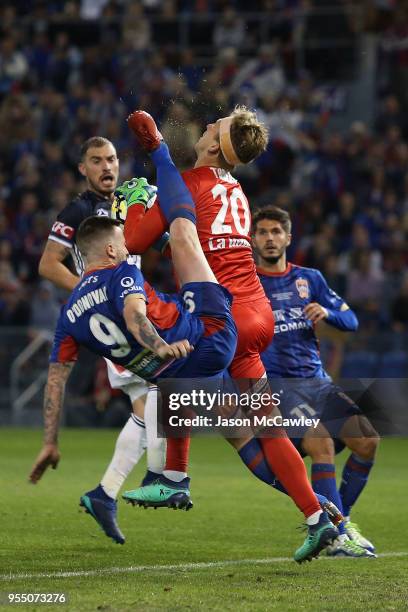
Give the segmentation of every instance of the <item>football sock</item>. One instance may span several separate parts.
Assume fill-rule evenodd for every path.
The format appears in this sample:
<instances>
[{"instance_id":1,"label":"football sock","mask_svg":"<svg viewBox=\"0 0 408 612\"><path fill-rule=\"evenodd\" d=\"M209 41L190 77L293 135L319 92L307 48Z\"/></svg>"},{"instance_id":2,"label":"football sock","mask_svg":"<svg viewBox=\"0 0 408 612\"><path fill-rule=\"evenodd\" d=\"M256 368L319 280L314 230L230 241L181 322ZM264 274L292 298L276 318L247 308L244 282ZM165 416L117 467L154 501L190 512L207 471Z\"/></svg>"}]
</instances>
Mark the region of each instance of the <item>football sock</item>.
<instances>
[{"instance_id":1,"label":"football sock","mask_svg":"<svg viewBox=\"0 0 408 612\"><path fill-rule=\"evenodd\" d=\"M338 492L336 483L335 466L334 464L324 463L313 463L311 472L312 478L312 485L315 492L324 496L336 505L343 515L343 510L341 498ZM345 534L345 529L343 521L338 527L340 534Z\"/></svg>"},{"instance_id":2,"label":"football sock","mask_svg":"<svg viewBox=\"0 0 408 612\"><path fill-rule=\"evenodd\" d=\"M168 471L173 471L183 473L187 473L189 456L190 438L186 437L187 438L167 438L167 446L165 470Z\"/></svg>"},{"instance_id":3,"label":"football sock","mask_svg":"<svg viewBox=\"0 0 408 612\"><path fill-rule=\"evenodd\" d=\"M165 463L166 451L166 442L165 438L159 438L157 434L157 397L158 391L157 387L150 387L146 399L144 417L146 431L147 449L147 470L156 474L161 474L163 471Z\"/></svg>"},{"instance_id":4,"label":"football sock","mask_svg":"<svg viewBox=\"0 0 408 612\"><path fill-rule=\"evenodd\" d=\"M261 444L257 438L252 438L237 452L243 462L252 473L259 479L267 484L284 493L287 494L287 492L271 470L264 456Z\"/></svg>"},{"instance_id":5,"label":"football sock","mask_svg":"<svg viewBox=\"0 0 408 612\"><path fill-rule=\"evenodd\" d=\"M345 516L349 516L352 507L358 498L367 483L368 477L374 462L361 459L352 453L345 464L342 475L342 479L339 491L342 502L344 514Z\"/></svg>"},{"instance_id":6,"label":"football sock","mask_svg":"<svg viewBox=\"0 0 408 612\"><path fill-rule=\"evenodd\" d=\"M306 518L317 512L321 511L319 503L308 479L306 468L300 455L286 434L281 433L279 437L265 438L260 438L260 442L268 464L299 509L302 511Z\"/></svg>"},{"instance_id":7,"label":"football sock","mask_svg":"<svg viewBox=\"0 0 408 612\"><path fill-rule=\"evenodd\" d=\"M171 481L180 482L185 478L187 477L187 472L184 472L172 470L164 470L163 472L163 476Z\"/></svg>"},{"instance_id":8,"label":"football sock","mask_svg":"<svg viewBox=\"0 0 408 612\"><path fill-rule=\"evenodd\" d=\"M176 218L182 217L187 219L196 224L196 216L195 205L190 192L184 182L170 155L168 147L166 143L162 142L158 148L151 153L151 158L156 167L157 173L157 183L159 204L161 209L169 224Z\"/></svg>"},{"instance_id":9,"label":"football sock","mask_svg":"<svg viewBox=\"0 0 408 612\"><path fill-rule=\"evenodd\" d=\"M114 499L116 498L121 487L128 475L139 460L143 454L146 447L146 438L144 421L138 417L132 414L123 428L118 437L116 442L115 449L112 459L100 483L103 489L108 496Z\"/></svg>"},{"instance_id":10,"label":"football sock","mask_svg":"<svg viewBox=\"0 0 408 612\"><path fill-rule=\"evenodd\" d=\"M321 509L306 517L306 523L308 526L312 526L317 524L319 521L321 514L322 516L323 511Z\"/></svg>"}]
</instances>

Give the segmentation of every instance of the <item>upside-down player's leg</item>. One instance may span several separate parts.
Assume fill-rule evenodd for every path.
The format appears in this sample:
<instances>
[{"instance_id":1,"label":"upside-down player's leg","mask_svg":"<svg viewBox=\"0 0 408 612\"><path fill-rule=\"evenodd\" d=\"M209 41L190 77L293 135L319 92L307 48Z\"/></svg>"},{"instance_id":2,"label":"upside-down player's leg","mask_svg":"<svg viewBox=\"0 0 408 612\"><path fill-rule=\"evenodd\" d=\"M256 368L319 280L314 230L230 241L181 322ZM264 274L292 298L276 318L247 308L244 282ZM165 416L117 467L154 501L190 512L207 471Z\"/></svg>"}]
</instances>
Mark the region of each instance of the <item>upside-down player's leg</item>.
<instances>
[{"instance_id":1,"label":"upside-down player's leg","mask_svg":"<svg viewBox=\"0 0 408 612\"><path fill-rule=\"evenodd\" d=\"M156 167L158 195L160 206L169 224L172 259L177 276L181 285L196 282L218 283L205 257L200 244L195 224L196 219L194 202L190 193L170 156L167 145L164 143L152 117L143 111L136 111L129 117L128 124L144 149L151 153L151 158ZM166 465L162 476L155 481L134 491L125 492L123 496L127 501L155 507L168 506L188 509L192 506L189 490L189 480L186 473L189 443L188 439L168 440L168 451L174 459L172 466Z\"/></svg>"}]
</instances>

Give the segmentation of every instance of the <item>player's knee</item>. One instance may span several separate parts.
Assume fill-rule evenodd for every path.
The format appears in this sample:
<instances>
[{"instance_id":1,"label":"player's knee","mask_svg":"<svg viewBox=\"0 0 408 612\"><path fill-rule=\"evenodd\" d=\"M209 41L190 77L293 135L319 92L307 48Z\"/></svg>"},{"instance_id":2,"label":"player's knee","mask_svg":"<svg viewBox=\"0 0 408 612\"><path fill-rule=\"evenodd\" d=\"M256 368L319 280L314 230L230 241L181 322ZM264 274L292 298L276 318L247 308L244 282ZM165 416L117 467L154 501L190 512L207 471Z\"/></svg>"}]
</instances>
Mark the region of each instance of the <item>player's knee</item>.
<instances>
[{"instance_id":1,"label":"player's knee","mask_svg":"<svg viewBox=\"0 0 408 612\"><path fill-rule=\"evenodd\" d=\"M311 458L313 463L333 463L334 461L335 452L333 440L329 437L323 437L319 438L315 437L306 438L302 441L302 448Z\"/></svg>"},{"instance_id":2,"label":"player's knee","mask_svg":"<svg viewBox=\"0 0 408 612\"><path fill-rule=\"evenodd\" d=\"M379 442L379 437L377 436L370 437L356 438L349 444L349 448L359 457L364 460L372 460L375 456L376 452Z\"/></svg>"}]
</instances>

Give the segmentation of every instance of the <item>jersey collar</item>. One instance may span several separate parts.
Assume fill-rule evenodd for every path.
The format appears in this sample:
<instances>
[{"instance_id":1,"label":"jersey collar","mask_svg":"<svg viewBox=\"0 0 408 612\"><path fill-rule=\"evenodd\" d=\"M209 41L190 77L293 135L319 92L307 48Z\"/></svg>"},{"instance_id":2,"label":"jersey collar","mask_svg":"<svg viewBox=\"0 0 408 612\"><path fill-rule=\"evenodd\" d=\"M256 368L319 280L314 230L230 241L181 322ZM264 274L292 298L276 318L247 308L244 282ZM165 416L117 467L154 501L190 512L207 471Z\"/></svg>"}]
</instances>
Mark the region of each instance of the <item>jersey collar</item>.
<instances>
[{"instance_id":1,"label":"jersey collar","mask_svg":"<svg viewBox=\"0 0 408 612\"><path fill-rule=\"evenodd\" d=\"M121 264L110 264L112 265L93 268L84 273L84 277L85 277L98 271L109 269L112 269L116 267Z\"/></svg>"},{"instance_id":2,"label":"jersey collar","mask_svg":"<svg viewBox=\"0 0 408 612\"><path fill-rule=\"evenodd\" d=\"M292 268L292 264L288 261L286 268L283 272L271 272L264 269L259 266L257 266L257 270L258 274L261 274L266 276L277 277L281 277L286 275L290 272Z\"/></svg>"}]
</instances>

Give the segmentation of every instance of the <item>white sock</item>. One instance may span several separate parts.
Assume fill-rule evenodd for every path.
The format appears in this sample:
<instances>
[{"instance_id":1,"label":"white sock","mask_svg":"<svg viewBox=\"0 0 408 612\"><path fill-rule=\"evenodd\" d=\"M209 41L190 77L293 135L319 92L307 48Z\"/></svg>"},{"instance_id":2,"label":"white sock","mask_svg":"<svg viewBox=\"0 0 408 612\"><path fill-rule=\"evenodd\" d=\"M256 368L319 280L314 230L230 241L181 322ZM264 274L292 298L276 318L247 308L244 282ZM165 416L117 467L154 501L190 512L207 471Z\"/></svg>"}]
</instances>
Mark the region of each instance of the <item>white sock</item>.
<instances>
[{"instance_id":1,"label":"white sock","mask_svg":"<svg viewBox=\"0 0 408 612\"><path fill-rule=\"evenodd\" d=\"M173 470L165 470L163 471L163 475L167 478L176 482L180 482L182 480L187 477L187 473Z\"/></svg>"},{"instance_id":2,"label":"white sock","mask_svg":"<svg viewBox=\"0 0 408 612\"><path fill-rule=\"evenodd\" d=\"M143 420L132 414L120 433L117 439L114 453L111 461L101 481L101 485L107 495L115 499L119 491L125 480L133 468L138 462L143 454L146 446L146 434Z\"/></svg>"},{"instance_id":3,"label":"white sock","mask_svg":"<svg viewBox=\"0 0 408 612\"><path fill-rule=\"evenodd\" d=\"M158 391L157 387L151 387L148 391L145 404L145 413L144 418L146 430L147 448L147 469L158 474L162 474L164 468L166 456L166 442L165 438L158 438L157 433L157 401Z\"/></svg>"},{"instance_id":4,"label":"white sock","mask_svg":"<svg viewBox=\"0 0 408 612\"><path fill-rule=\"evenodd\" d=\"M319 510L317 511L308 517L306 519L306 523L308 526L312 526L317 524L319 520L321 513L322 515L322 510Z\"/></svg>"}]
</instances>

